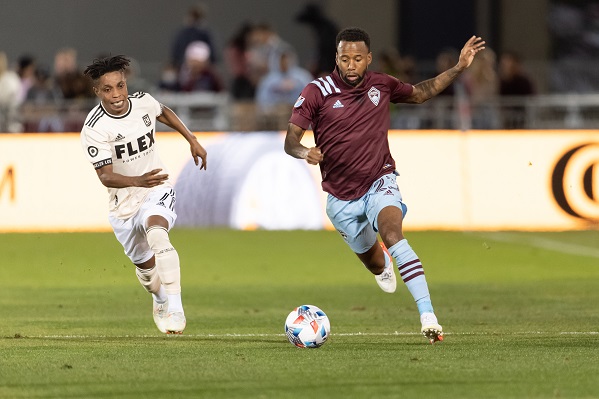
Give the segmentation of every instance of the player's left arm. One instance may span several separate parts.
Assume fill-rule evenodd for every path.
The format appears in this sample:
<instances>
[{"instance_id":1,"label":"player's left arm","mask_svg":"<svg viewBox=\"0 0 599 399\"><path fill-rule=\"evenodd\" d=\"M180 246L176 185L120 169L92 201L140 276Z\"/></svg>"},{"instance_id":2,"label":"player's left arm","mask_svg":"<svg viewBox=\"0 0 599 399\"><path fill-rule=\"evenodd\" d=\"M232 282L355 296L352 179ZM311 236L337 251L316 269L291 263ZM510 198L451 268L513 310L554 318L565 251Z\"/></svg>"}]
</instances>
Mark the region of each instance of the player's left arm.
<instances>
[{"instance_id":1,"label":"player's left arm","mask_svg":"<svg viewBox=\"0 0 599 399\"><path fill-rule=\"evenodd\" d=\"M207 152L199 142L195 136L180 119L175 112L165 105L161 105L162 109L162 113L156 118L160 122L177 131L190 143L190 150L195 163L201 169L207 169ZM200 166L200 158L202 162Z\"/></svg>"},{"instance_id":2,"label":"player's left arm","mask_svg":"<svg viewBox=\"0 0 599 399\"><path fill-rule=\"evenodd\" d=\"M485 41L480 37L472 36L466 43L462 49L460 55L458 62L455 66L443 72L434 78L421 82L413 86L412 95L406 98L405 102L419 104L424 102L437 95L450 85L462 72L470 66L476 54L484 49Z\"/></svg>"}]
</instances>

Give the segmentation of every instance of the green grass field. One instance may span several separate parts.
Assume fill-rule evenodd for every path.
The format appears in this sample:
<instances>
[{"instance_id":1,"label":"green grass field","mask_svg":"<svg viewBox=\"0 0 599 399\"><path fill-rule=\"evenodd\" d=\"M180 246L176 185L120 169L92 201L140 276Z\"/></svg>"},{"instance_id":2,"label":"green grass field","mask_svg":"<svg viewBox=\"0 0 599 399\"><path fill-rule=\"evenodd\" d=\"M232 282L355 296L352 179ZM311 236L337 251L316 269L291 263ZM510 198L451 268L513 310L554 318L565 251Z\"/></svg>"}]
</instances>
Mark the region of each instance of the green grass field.
<instances>
[{"instance_id":1,"label":"green grass field","mask_svg":"<svg viewBox=\"0 0 599 399\"><path fill-rule=\"evenodd\" d=\"M151 321L151 298L138 283L133 270L112 233L62 234L0 234L0 398L531 398L599 398L599 231L548 233L408 232L407 237L423 262L436 312L446 332L445 342L431 346L419 333L419 319L412 298L401 282L393 295L383 293L335 232L246 232L223 230L173 230L171 237L182 260L183 296L188 326L183 336L163 336ZM282 329L287 313L300 304L316 304L328 314L333 330L328 342L320 349L298 349L287 342Z\"/></svg>"}]
</instances>

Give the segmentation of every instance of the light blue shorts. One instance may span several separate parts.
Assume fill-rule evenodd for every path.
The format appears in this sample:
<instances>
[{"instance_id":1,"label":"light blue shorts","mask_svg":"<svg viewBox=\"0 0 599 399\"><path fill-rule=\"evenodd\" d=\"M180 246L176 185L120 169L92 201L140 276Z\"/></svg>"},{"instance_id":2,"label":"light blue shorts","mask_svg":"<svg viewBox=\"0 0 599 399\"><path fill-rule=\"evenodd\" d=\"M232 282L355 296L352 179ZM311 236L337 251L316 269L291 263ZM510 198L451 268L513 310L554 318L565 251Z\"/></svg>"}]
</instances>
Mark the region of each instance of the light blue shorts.
<instances>
[{"instance_id":1,"label":"light blue shorts","mask_svg":"<svg viewBox=\"0 0 599 399\"><path fill-rule=\"evenodd\" d=\"M353 251L358 254L365 253L374 245L377 239L378 225L377 220L379 212L387 206L394 206L400 208L404 218L408 208L402 201L402 197L396 181L396 173L391 173L381 177L374 182L367 193L358 199L346 201L337 198L330 194L327 198L326 212L333 225Z\"/></svg>"}]
</instances>

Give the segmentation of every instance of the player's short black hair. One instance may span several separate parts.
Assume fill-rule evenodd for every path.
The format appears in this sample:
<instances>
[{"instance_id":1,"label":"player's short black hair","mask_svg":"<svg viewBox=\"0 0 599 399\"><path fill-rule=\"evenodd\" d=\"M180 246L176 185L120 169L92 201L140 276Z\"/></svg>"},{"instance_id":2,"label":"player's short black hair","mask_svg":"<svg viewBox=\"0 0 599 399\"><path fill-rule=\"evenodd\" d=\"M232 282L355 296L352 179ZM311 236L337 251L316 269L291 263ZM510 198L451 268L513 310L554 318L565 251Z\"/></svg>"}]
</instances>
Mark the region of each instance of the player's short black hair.
<instances>
[{"instance_id":1,"label":"player's short black hair","mask_svg":"<svg viewBox=\"0 0 599 399\"><path fill-rule=\"evenodd\" d=\"M336 41L336 49L341 41L356 42L364 42L370 52L370 38L367 32L361 28L355 27L350 27L342 30L337 34Z\"/></svg>"},{"instance_id":2,"label":"player's short black hair","mask_svg":"<svg viewBox=\"0 0 599 399\"><path fill-rule=\"evenodd\" d=\"M130 59L129 59L122 55L118 55L114 56L110 56L102 58L98 58L94 60L92 64L88 65L84 71L84 75L88 76L90 78L95 82L102 76L108 73L118 71L125 71L130 64Z\"/></svg>"}]
</instances>

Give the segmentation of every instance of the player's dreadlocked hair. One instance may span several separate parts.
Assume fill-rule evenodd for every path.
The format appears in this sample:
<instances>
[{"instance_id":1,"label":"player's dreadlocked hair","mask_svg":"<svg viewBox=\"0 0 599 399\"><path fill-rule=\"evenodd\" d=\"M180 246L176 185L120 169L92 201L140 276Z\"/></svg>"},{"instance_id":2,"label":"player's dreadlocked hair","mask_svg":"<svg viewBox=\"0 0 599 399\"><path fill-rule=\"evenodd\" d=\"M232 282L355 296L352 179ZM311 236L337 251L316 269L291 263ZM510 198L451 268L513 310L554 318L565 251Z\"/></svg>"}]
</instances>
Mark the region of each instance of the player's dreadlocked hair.
<instances>
[{"instance_id":1,"label":"player's dreadlocked hair","mask_svg":"<svg viewBox=\"0 0 599 399\"><path fill-rule=\"evenodd\" d=\"M349 27L351 28L346 28L339 32L336 38L336 48L341 41L354 42L364 42L370 52L370 38L367 32L361 28L353 27Z\"/></svg>"},{"instance_id":2,"label":"player's dreadlocked hair","mask_svg":"<svg viewBox=\"0 0 599 399\"><path fill-rule=\"evenodd\" d=\"M95 59L92 64L88 66L84 71L84 75L88 76L90 78L95 82L102 76L108 73L118 71L124 71L130 64L130 60L122 55L118 55L114 56Z\"/></svg>"}]
</instances>

